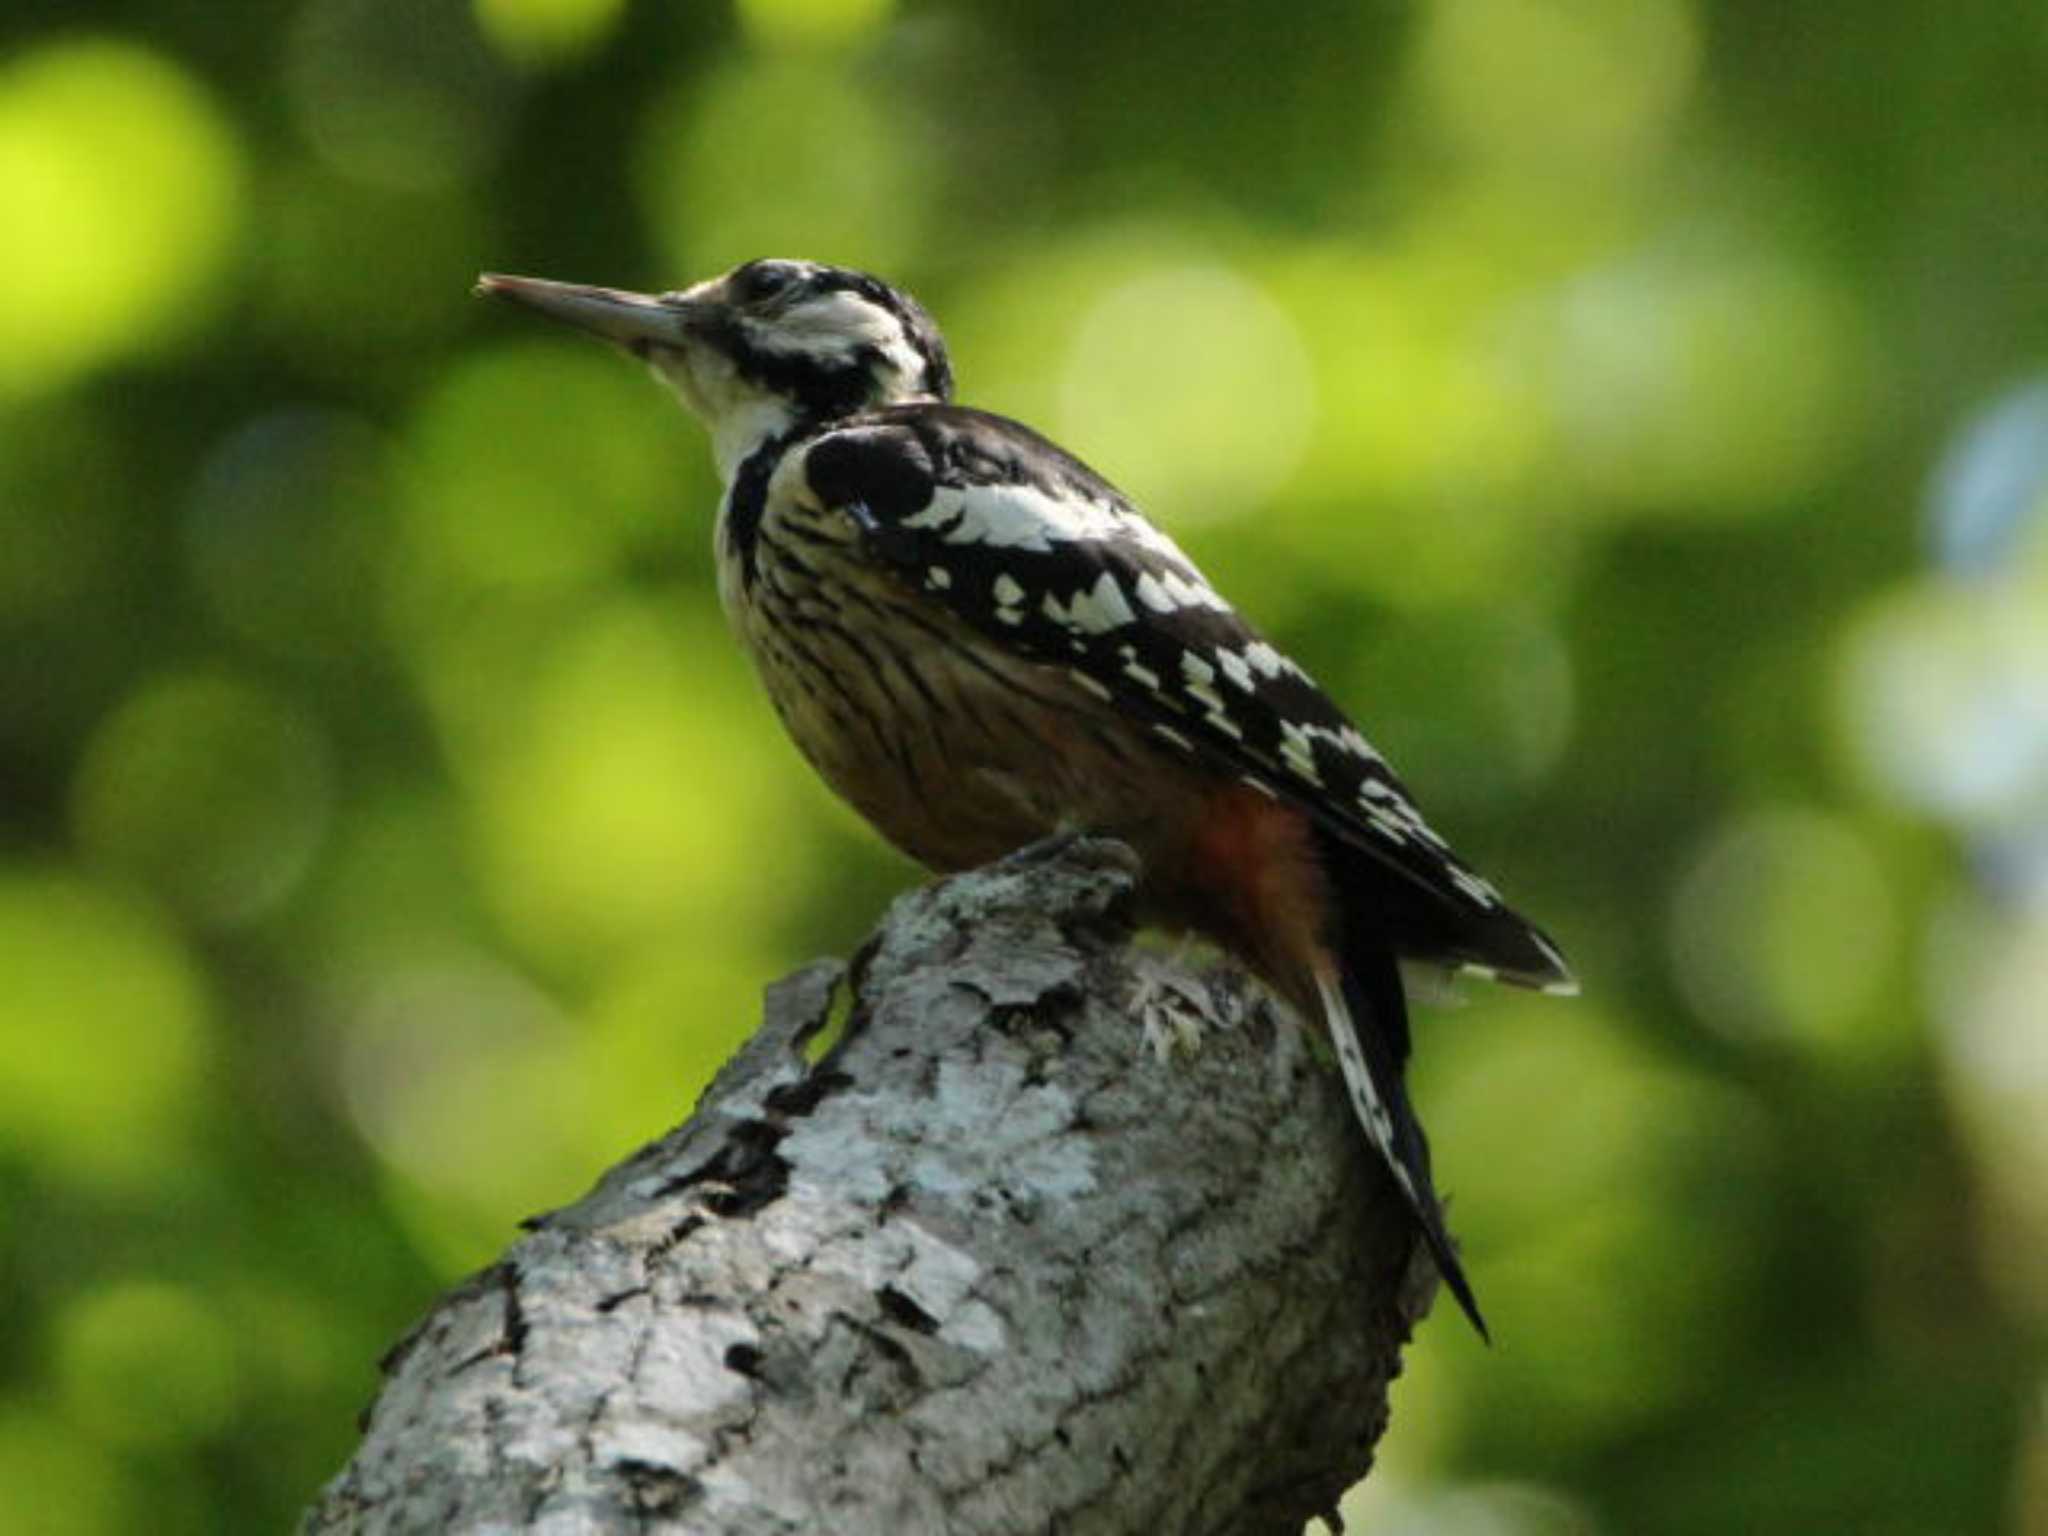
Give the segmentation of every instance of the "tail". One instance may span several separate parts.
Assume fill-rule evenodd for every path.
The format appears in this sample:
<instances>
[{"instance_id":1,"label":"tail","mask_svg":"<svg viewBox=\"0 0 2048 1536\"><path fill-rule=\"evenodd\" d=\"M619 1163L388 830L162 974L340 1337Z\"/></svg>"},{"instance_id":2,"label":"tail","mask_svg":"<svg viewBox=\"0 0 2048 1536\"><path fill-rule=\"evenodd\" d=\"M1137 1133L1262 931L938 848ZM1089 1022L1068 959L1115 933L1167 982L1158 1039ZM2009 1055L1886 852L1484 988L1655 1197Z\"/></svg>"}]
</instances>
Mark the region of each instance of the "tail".
<instances>
[{"instance_id":1,"label":"tail","mask_svg":"<svg viewBox=\"0 0 2048 1536\"><path fill-rule=\"evenodd\" d=\"M1344 946L1341 978L1318 974L1317 982L1329 1031L1355 1113L1404 1194L1445 1283L1483 1341L1490 1342L1490 1334L1455 1251L1431 1177L1426 1139L1406 1094L1402 1078L1409 1042L1405 995L1394 952L1384 941L1351 942Z\"/></svg>"}]
</instances>

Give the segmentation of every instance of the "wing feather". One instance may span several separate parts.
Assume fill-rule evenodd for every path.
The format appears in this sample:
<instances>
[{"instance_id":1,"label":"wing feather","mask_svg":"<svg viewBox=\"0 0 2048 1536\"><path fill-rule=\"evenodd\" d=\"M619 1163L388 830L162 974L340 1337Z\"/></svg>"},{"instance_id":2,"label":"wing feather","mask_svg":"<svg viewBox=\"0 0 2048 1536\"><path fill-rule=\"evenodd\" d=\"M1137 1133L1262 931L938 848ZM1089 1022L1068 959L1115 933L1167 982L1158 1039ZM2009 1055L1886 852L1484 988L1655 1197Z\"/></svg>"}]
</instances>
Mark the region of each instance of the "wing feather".
<instances>
[{"instance_id":1,"label":"wing feather","mask_svg":"<svg viewBox=\"0 0 2048 1536\"><path fill-rule=\"evenodd\" d=\"M916 405L871 412L819 437L805 450L804 473L813 496L856 519L871 557L997 644L1070 674L1170 747L1197 754L1306 812L1329 834L1437 905L1440 958L1492 970L1507 980L1563 990L1571 975L1556 945L1519 914L1429 826L1400 778L1323 690L1228 604L1180 549L1102 478L1028 427L963 407Z\"/></svg>"}]
</instances>

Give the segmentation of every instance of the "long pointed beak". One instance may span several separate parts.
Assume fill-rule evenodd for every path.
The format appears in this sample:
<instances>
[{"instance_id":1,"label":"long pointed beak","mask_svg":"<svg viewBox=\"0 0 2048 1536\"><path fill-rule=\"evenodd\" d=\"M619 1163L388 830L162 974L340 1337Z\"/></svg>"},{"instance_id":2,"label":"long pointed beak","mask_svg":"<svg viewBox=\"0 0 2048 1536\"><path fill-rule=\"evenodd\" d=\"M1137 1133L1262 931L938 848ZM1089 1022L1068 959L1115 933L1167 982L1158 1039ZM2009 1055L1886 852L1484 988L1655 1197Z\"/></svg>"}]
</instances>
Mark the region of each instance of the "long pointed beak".
<instances>
[{"instance_id":1,"label":"long pointed beak","mask_svg":"<svg viewBox=\"0 0 2048 1536\"><path fill-rule=\"evenodd\" d=\"M635 351L643 351L650 345L680 346L685 341L695 306L675 299L666 300L630 291L486 272L480 276L474 290L479 295L506 299Z\"/></svg>"}]
</instances>

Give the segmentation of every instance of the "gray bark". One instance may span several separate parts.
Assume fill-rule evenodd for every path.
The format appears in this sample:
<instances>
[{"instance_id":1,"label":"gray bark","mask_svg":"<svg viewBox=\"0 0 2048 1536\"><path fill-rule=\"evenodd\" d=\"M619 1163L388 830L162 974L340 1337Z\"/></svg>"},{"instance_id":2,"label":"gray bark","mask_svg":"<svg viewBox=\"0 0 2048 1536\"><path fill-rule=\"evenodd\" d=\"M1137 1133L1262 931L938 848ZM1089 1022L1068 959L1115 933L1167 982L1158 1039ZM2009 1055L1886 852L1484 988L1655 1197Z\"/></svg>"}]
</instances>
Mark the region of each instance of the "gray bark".
<instances>
[{"instance_id":1,"label":"gray bark","mask_svg":"<svg viewBox=\"0 0 2048 1536\"><path fill-rule=\"evenodd\" d=\"M1231 966L1196 972L1129 946L1133 864L1119 844L1081 842L938 883L902 898L850 969L821 962L771 988L764 1027L720 1073L687 1123L609 1172L582 1202L536 1220L499 1262L450 1293L389 1355L360 1449L307 1516L306 1531L1015 1533L1297 1533L1369 1467L1403 1344L1434 1293L1435 1274L1394 1194L1297 1029ZM1132 1009L1138 987L1203 1035L1194 1051L1151 1048ZM838 988L852 995L841 1038L812 1064Z\"/></svg>"}]
</instances>

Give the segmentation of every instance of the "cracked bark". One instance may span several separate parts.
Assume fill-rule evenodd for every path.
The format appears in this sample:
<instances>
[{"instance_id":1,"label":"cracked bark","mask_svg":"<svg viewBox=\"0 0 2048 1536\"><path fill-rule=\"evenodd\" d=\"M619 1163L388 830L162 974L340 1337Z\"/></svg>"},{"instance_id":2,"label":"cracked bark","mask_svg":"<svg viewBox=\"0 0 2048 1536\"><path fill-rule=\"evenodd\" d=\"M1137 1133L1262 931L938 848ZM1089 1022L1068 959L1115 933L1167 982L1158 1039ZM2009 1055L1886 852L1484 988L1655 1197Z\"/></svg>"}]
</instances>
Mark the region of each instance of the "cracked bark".
<instances>
[{"instance_id":1,"label":"cracked bark","mask_svg":"<svg viewBox=\"0 0 2048 1536\"><path fill-rule=\"evenodd\" d=\"M610 1171L580 1203L537 1219L498 1263L450 1292L387 1357L359 1450L306 1517L305 1531L800 1532L888 1533L1129 1532L1292 1536L1366 1471L1387 1418L1387 1386L1436 1282L1396 1196L1351 1125L1341 1092L1256 987L1227 965L1199 973L1128 947L1133 865L1120 845L1083 841L1051 857L1022 856L906 895L851 968L820 962L770 989L764 1026L720 1073L687 1123ZM1143 1042L1129 1005L1139 983L1170 984L1204 1032L1199 1051L1162 1062ZM841 1038L815 1065L806 1056L842 982L853 998Z\"/></svg>"}]
</instances>

